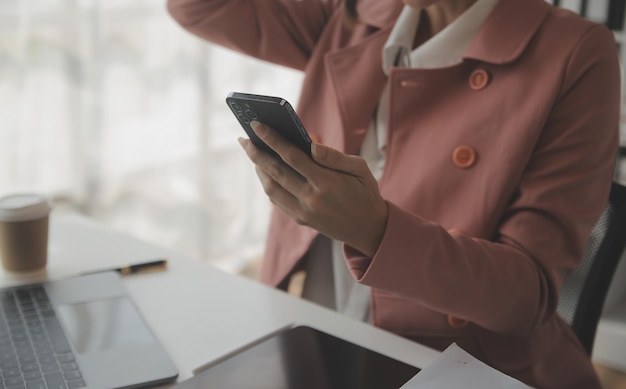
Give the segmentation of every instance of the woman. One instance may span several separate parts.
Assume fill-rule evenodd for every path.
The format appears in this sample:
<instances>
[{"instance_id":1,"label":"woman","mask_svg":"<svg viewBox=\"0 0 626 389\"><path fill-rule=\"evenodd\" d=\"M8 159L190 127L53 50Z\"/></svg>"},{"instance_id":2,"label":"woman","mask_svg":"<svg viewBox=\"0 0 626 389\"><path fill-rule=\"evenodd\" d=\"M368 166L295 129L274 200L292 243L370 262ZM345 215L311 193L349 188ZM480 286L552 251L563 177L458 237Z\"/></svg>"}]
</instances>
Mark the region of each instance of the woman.
<instances>
[{"instance_id":1,"label":"woman","mask_svg":"<svg viewBox=\"0 0 626 389\"><path fill-rule=\"evenodd\" d=\"M538 388L600 388L591 363L570 327L555 314L559 290L566 275L577 266L590 231L606 203L618 141L619 100L619 67L613 34L604 27L538 0L365 0L342 2L338 0L169 0L169 11L182 26L206 40L278 64L300 69L305 73L298 111L305 126L320 141L312 146L313 161L261 123L255 123L256 133L282 157L283 162L262 153L247 140L239 140L256 167L261 183L274 205L261 280L282 288L296 269L306 267L312 298L357 316L365 312L373 324L440 350L454 342L493 367ZM354 288L342 274L337 258L361 287ZM330 296L319 286L329 279Z\"/></svg>"}]
</instances>

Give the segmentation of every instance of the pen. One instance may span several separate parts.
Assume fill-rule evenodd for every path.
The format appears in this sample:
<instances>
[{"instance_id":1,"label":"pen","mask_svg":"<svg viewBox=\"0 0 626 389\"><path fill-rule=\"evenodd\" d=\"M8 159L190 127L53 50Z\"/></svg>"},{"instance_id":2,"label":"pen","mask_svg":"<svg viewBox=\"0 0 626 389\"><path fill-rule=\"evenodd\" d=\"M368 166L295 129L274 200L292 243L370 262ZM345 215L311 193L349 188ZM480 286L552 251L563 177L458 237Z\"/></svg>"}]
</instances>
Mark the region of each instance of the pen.
<instances>
[{"instance_id":1,"label":"pen","mask_svg":"<svg viewBox=\"0 0 626 389\"><path fill-rule=\"evenodd\" d=\"M165 270L167 267L167 259L159 259L152 261L128 265L116 268L97 270L84 273L82 274L91 274L109 271L115 271L123 275L137 274L140 273Z\"/></svg>"}]
</instances>

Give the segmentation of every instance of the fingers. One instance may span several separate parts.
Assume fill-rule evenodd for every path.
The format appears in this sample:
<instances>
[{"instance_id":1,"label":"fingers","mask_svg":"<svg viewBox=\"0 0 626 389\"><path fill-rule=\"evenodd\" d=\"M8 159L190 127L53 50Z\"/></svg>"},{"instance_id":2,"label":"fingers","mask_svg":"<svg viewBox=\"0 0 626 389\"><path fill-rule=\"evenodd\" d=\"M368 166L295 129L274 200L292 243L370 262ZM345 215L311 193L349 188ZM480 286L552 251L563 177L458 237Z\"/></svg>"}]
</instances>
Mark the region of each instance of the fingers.
<instances>
[{"instance_id":1,"label":"fingers","mask_svg":"<svg viewBox=\"0 0 626 389\"><path fill-rule=\"evenodd\" d=\"M318 166L322 166L340 172L359 177L369 174L369 169L364 161L361 157L348 155L324 145L313 143L311 147L311 153L316 164L311 163L311 158L299 149L283 138L279 134L263 124L257 121L252 121L251 126L260 139L280 155L284 162L290 166L315 185L319 172Z\"/></svg>"},{"instance_id":2,"label":"fingers","mask_svg":"<svg viewBox=\"0 0 626 389\"><path fill-rule=\"evenodd\" d=\"M287 165L275 158L255 147L249 139L238 138L239 142L255 165L255 170L264 191L272 203L282 210L286 214L300 224L304 223L298 212L301 207L301 201L300 196L306 186L306 180ZM296 192L301 194L293 194Z\"/></svg>"},{"instance_id":3,"label":"fingers","mask_svg":"<svg viewBox=\"0 0 626 389\"><path fill-rule=\"evenodd\" d=\"M306 179L289 166L276 158L254 146L249 139L238 138L238 140L249 158L256 166L256 170L265 192L269 196L272 201L287 199L289 197L282 193L281 190L289 193L292 197L296 196L303 188Z\"/></svg>"},{"instance_id":4,"label":"fingers","mask_svg":"<svg viewBox=\"0 0 626 389\"><path fill-rule=\"evenodd\" d=\"M363 168L367 169L367 165L361 157L347 155L335 149L320 144L314 143L311 148L313 159L320 165L333 170L343 172L352 175L360 176L364 173Z\"/></svg>"},{"instance_id":5,"label":"fingers","mask_svg":"<svg viewBox=\"0 0 626 389\"><path fill-rule=\"evenodd\" d=\"M266 194L272 203L279 207L285 213L292 218L297 217L291 210L296 208L298 204L298 199L291 193L279 184L262 169L258 166L256 166L256 173Z\"/></svg>"},{"instance_id":6,"label":"fingers","mask_svg":"<svg viewBox=\"0 0 626 389\"><path fill-rule=\"evenodd\" d=\"M289 142L279 135L276 131L257 121L252 121L250 124L252 128L260 139L278 154L285 163L290 166L304 177L309 178L315 168L315 164L313 164L310 157L300 149Z\"/></svg>"}]
</instances>

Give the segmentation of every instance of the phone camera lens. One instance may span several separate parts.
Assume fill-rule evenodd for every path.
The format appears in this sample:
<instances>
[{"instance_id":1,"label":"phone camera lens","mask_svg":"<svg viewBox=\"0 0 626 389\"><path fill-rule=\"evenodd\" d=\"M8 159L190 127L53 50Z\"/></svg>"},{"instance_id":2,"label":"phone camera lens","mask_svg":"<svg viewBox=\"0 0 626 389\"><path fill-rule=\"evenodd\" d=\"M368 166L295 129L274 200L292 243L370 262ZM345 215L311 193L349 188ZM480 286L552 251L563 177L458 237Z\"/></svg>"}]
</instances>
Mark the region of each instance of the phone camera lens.
<instances>
[{"instance_id":1,"label":"phone camera lens","mask_svg":"<svg viewBox=\"0 0 626 389\"><path fill-rule=\"evenodd\" d=\"M250 110L246 110L245 113L250 119L255 120L259 117L257 115L254 111Z\"/></svg>"},{"instance_id":2,"label":"phone camera lens","mask_svg":"<svg viewBox=\"0 0 626 389\"><path fill-rule=\"evenodd\" d=\"M235 112L240 113L244 110L243 109L241 105L237 103L233 102L232 101L231 106Z\"/></svg>"},{"instance_id":3,"label":"phone camera lens","mask_svg":"<svg viewBox=\"0 0 626 389\"><path fill-rule=\"evenodd\" d=\"M251 121L250 120L247 115L242 114L238 114L239 119L242 123L247 124Z\"/></svg>"}]
</instances>

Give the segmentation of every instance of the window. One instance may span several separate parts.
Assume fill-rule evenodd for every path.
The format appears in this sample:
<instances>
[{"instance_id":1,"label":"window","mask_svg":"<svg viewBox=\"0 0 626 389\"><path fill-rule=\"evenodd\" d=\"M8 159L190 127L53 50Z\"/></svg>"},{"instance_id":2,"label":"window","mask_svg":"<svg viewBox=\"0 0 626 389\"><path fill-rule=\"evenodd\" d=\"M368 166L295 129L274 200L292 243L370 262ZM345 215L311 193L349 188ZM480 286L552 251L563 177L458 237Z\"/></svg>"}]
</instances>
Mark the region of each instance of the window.
<instances>
[{"instance_id":1,"label":"window","mask_svg":"<svg viewBox=\"0 0 626 389\"><path fill-rule=\"evenodd\" d=\"M300 73L256 61L208 44L183 31L167 14L164 2L149 0L120 1L116 0L0 0L0 195L20 191L40 191L52 196L57 210L78 210L111 226L151 242L183 252L194 258L211 261L233 272L262 252L268 218L269 206L252 168L236 140L242 133L223 100L230 90L255 93L277 93L296 104L301 78Z\"/></svg>"}]
</instances>

